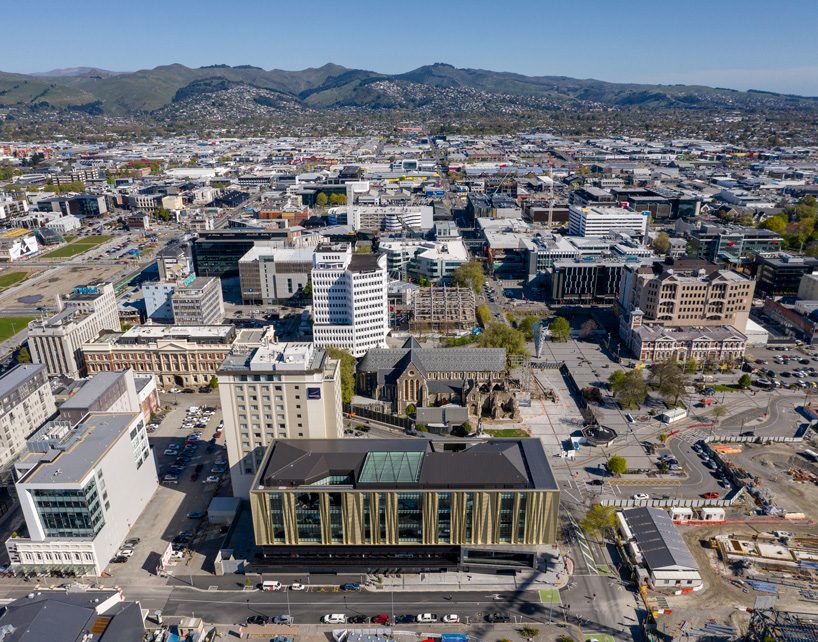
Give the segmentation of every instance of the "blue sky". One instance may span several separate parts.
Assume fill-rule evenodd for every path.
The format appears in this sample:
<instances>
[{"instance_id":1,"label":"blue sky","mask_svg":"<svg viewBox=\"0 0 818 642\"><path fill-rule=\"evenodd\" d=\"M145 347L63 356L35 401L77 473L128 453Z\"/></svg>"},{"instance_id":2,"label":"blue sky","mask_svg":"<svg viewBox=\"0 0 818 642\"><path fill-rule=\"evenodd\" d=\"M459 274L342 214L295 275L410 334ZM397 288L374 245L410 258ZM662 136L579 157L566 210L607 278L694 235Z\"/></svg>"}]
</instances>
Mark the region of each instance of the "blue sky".
<instances>
[{"instance_id":1,"label":"blue sky","mask_svg":"<svg viewBox=\"0 0 818 642\"><path fill-rule=\"evenodd\" d=\"M5 30L0 70L26 73L81 65L128 71L176 62L191 66L214 64L250 64L265 68L300 69L330 62L388 73L403 72L433 62L535 75L561 75L621 82L686 83L747 89L754 88L818 96L818 36L813 32L818 24L818 0L593 0L579 1L447 0L388 0L281 2L274 0L82 0L70 3L61 0L3 1Z\"/></svg>"}]
</instances>

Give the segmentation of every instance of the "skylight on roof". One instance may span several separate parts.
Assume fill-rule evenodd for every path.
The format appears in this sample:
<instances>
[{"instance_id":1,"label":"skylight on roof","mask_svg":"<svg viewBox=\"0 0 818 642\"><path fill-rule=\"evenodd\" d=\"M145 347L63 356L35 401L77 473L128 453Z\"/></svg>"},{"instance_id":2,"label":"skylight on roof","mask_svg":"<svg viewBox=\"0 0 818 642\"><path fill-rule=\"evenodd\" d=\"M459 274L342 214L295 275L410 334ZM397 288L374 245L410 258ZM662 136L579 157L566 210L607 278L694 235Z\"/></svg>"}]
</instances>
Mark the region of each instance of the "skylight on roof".
<instances>
[{"instance_id":1,"label":"skylight on roof","mask_svg":"<svg viewBox=\"0 0 818 642\"><path fill-rule=\"evenodd\" d=\"M369 452L366 457L360 473L359 483L419 483L420 475L424 452Z\"/></svg>"}]
</instances>

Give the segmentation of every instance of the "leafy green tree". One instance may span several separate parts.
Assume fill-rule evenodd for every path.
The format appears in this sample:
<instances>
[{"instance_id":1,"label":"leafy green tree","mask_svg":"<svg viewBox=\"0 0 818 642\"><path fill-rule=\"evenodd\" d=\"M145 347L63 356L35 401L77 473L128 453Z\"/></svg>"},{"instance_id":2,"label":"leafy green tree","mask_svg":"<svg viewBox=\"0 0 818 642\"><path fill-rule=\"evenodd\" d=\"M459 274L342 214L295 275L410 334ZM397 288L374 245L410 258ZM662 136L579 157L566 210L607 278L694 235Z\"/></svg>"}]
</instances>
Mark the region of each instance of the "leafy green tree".
<instances>
[{"instance_id":1,"label":"leafy green tree","mask_svg":"<svg viewBox=\"0 0 818 642\"><path fill-rule=\"evenodd\" d=\"M339 205L346 205L346 196L342 194L332 194L329 200L330 204L338 206Z\"/></svg>"},{"instance_id":2,"label":"leafy green tree","mask_svg":"<svg viewBox=\"0 0 818 642\"><path fill-rule=\"evenodd\" d=\"M323 192L319 192L316 197L315 203L317 207L324 207L328 204L328 199L327 195Z\"/></svg>"},{"instance_id":3,"label":"leafy green tree","mask_svg":"<svg viewBox=\"0 0 818 642\"><path fill-rule=\"evenodd\" d=\"M585 516L580 522L580 526L588 533L594 535L604 534L613 529L616 523L616 515L614 507L608 506L603 506L599 504L594 504L588 511Z\"/></svg>"},{"instance_id":4,"label":"leafy green tree","mask_svg":"<svg viewBox=\"0 0 818 642\"><path fill-rule=\"evenodd\" d=\"M627 460L623 457L619 455L614 455L608 459L607 464L608 469L612 474L616 476L620 476L627 471Z\"/></svg>"},{"instance_id":5,"label":"leafy green tree","mask_svg":"<svg viewBox=\"0 0 818 642\"><path fill-rule=\"evenodd\" d=\"M716 418L720 423L721 419L727 414L727 410L726 406L722 405L718 405L713 408L713 413Z\"/></svg>"},{"instance_id":6,"label":"leafy green tree","mask_svg":"<svg viewBox=\"0 0 818 642\"><path fill-rule=\"evenodd\" d=\"M406 409L406 413L407 415L411 415L415 414L416 410L416 409L415 405L411 403L407 405Z\"/></svg>"},{"instance_id":7,"label":"leafy green tree","mask_svg":"<svg viewBox=\"0 0 818 642\"><path fill-rule=\"evenodd\" d=\"M616 399L624 408L638 408L644 401L647 395L647 386L642 373L642 369L633 369L624 374L620 379L618 376L614 383L611 384L611 389Z\"/></svg>"},{"instance_id":8,"label":"leafy green tree","mask_svg":"<svg viewBox=\"0 0 818 642\"><path fill-rule=\"evenodd\" d=\"M481 302L476 308L476 315L477 319L481 326L486 327L491 321L492 316L489 308L487 304Z\"/></svg>"},{"instance_id":9,"label":"leafy green tree","mask_svg":"<svg viewBox=\"0 0 818 642\"><path fill-rule=\"evenodd\" d=\"M308 280L305 286L303 287L302 291L302 295L307 298L311 298L312 296L313 289L311 280Z\"/></svg>"},{"instance_id":10,"label":"leafy green tree","mask_svg":"<svg viewBox=\"0 0 818 642\"><path fill-rule=\"evenodd\" d=\"M570 325L567 319L563 317L555 317L549 325L549 329L551 334L552 340L560 342L567 340L570 334Z\"/></svg>"},{"instance_id":11,"label":"leafy green tree","mask_svg":"<svg viewBox=\"0 0 818 642\"><path fill-rule=\"evenodd\" d=\"M768 218L761 223L760 227L771 231L782 236L786 231L788 222L788 218L784 215L779 214Z\"/></svg>"},{"instance_id":12,"label":"leafy green tree","mask_svg":"<svg viewBox=\"0 0 818 642\"><path fill-rule=\"evenodd\" d=\"M350 403L354 394L355 388L355 375L357 364L355 357L345 349L334 347L327 348L328 353L331 358L340 360L341 381L342 399L344 403Z\"/></svg>"},{"instance_id":13,"label":"leafy green tree","mask_svg":"<svg viewBox=\"0 0 818 642\"><path fill-rule=\"evenodd\" d=\"M478 343L481 347L494 348L504 348L508 356L515 354L526 355L527 351L522 333L501 322L491 322L479 336Z\"/></svg>"},{"instance_id":14,"label":"leafy green tree","mask_svg":"<svg viewBox=\"0 0 818 642\"><path fill-rule=\"evenodd\" d=\"M685 362L684 366L684 370L685 374L691 375L696 373L698 368L698 364L696 359L693 357L689 357Z\"/></svg>"},{"instance_id":15,"label":"leafy green tree","mask_svg":"<svg viewBox=\"0 0 818 642\"><path fill-rule=\"evenodd\" d=\"M218 389L219 385L218 377L214 374L209 381L209 387L212 389L210 390L214 390Z\"/></svg>"},{"instance_id":16,"label":"leafy green tree","mask_svg":"<svg viewBox=\"0 0 818 642\"><path fill-rule=\"evenodd\" d=\"M654 239L652 243L652 247L655 252L660 255L666 255L670 248L670 238L668 234L664 232L660 232Z\"/></svg>"},{"instance_id":17,"label":"leafy green tree","mask_svg":"<svg viewBox=\"0 0 818 642\"><path fill-rule=\"evenodd\" d=\"M161 207L156 211L156 218L165 222L169 221L171 217L171 212L167 208Z\"/></svg>"},{"instance_id":18,"label":"leafy green tree","mask_svg":"<svg viewBox=\"0 0 818 642\"><path fill-rule=\"evenodd\" d=\"M452 277L455 284L461 287L471 287L474 293L479 293L482 289L485 283L485 276L481 263L476 261L471 261L460 265L452 272Z\"/></svg>"},{"instance_id":19,"label":"leafy green tree","mask_svg":"<svg viewBox=\"0 0 818 642\"><path fill-rule=\"evenodd\" d=\"M16 362L19 364L28 364L32 362L32 360L29 349L25 346L22 346L18 351L16 357Z\"/></svg>"},{"instance_id":20,"label":"leafy green tree","mask_svg":"<svg viewBox=\"0 0 818 642\"><path fill-rule=\"evenodd\" d=\"M621 385L625 378L625 372L622 370L616 370L612 372L608 379L609 386L612 392L615 392L616 388Z\"/></svg>"},{"instance_id":21,"label":"leafy green tree","mask_svg":"<svg viewBox=\"0 0 818 642\"><path fill-rule=\"evenodd\" d=\"M687 381L683 369L674 358L666 361L654 364L650 377L651 384L655 386L666 401L671 401L674 406L678 403L679 398L684 394Z\"/></svg>"},{"instance_id":22,"label":"leafy green tree","mask_svg":"<svg viewBox=\"0 0 818 642\"><path fill-rule=\"evenodd\" d=\"M740 388L745 389L749 388L752 382L751 376L747 373L740 375L738 380L738 384Z\"/></svg>"},{"instance_id":23,"label":"leafy green tree","mask_svg":"<svg viewBox=\"0 0 818 642\"><path fill-rule=\"evenodd\" d=\"M534 336L533 330L535 323L540 322L540 317L529 315L519 321L516 328L523 334L527 341L533 340Z\"/></svg>"}]
</instances>

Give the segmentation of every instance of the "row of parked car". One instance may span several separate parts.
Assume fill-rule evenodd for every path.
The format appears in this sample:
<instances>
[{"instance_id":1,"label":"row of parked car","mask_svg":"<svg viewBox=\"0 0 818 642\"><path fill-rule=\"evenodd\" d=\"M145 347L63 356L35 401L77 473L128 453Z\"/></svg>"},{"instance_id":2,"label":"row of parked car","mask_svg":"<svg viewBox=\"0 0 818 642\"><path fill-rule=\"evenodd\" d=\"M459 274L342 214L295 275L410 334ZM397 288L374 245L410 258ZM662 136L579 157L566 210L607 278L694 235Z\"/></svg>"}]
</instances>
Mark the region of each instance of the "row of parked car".
<instances>
[{"instance_id":1,"label":"row of parked car","mask_svg":"<svg viewBox=\"0 0 818 642\"><path fill-rule=\"evenodd\" d=\"M325 624L375 624L385 626L394 624L388 614L379 614L369 617L362 615L349 616L339 613L323 615L320 621ZM448 624L455 624L461 621L457 614L446 614L441 617L433 613L422 613L415 615L401 615L395 617L395 624L408 624L412 623L423 624L432 624L440 622ZM497 613L491 613L486 616L486 622L509 622L508 615ZM488 619L490 615L492 619Z\"/></svg>"}]
</instances>

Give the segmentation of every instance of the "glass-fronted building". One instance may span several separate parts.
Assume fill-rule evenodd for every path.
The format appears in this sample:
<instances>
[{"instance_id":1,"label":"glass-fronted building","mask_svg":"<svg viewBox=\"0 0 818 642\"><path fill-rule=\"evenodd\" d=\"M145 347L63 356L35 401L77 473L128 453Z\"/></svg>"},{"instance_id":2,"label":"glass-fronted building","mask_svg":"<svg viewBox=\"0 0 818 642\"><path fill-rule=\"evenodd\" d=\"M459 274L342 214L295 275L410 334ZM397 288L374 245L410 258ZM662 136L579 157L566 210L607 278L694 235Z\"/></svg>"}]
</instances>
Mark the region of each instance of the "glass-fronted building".
<instances>
[{"instance_id":1,"label":"glass-fronted building","mask_svg":"<svg viewBox=\"0 0 818 642\"><path fill-rule=\"evenodd\" d=\"M556 541L559 491L539 439L493 439L481 442L373 439L369 440L278 440L269 447L250 492L256 542L263 549L265 559L274 565L288 562L305 567L322 566L332 560L335 565L359 568L463 566L465 557L488 557L512 560L519 565L531 565L536 549Z\"/></svg>"}]
</instances>

